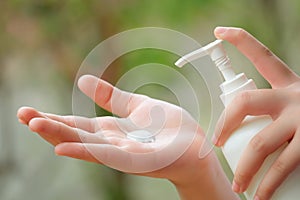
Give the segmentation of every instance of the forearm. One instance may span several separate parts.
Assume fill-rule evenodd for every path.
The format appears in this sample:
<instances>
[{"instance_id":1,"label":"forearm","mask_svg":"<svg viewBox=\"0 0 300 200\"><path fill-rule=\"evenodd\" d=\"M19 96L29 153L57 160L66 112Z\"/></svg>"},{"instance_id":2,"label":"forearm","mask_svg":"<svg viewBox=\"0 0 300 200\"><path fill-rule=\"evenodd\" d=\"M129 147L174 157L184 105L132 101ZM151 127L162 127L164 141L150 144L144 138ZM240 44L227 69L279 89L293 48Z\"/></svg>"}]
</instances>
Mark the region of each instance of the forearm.
<instances>
[{"instance_id":1,"label":"forearm","mask_svg":"<svg viewBox=\"0 0 300 200\"><path fill-rule=\"evenodd\" d=\"M181 199L184 200L222 200L226 199L227 200L239 200L239 197L232 191L230 182L228 180L220 164L215 155L212 153L210 162L209 166L205 169L198 168L200 176L194 175L198 178L188 184L184 184L174 183L179 194ZM205 170L205 174L204 172L200 170Z\"/></svg>"}]
</instances>

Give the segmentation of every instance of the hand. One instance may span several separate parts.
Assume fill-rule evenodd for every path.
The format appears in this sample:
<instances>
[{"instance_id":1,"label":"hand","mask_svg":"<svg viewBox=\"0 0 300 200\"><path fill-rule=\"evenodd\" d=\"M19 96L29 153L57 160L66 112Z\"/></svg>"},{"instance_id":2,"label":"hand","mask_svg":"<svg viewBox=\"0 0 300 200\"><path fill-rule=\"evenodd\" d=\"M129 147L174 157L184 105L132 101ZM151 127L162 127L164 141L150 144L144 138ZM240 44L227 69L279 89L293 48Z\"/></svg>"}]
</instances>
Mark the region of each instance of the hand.
<instances>
[{"instance_id":1,"label":"hand","mask_svg":"<svg viewBox=\"0 0 300 200\"><path fill-rule=\"evenodd\" d=\"M236 28L216 28L215 35L220 39L226 40L234 45L254 64L257 69L272 86L272 89L264 89L242 92L226 107L216 127L216 138L219 138L215 142L217 146L222 146L226 141L234 129L238 128L243 120L248 115L270 115L274 122L261 131L250 141L241 157L234 175L233 188L235 192L244 192L247 188L253 176L257 173L265 159L268 155L275 151L285 143L289 143L266 174L256 191L256 195L260 200L269 199L275 191L293 170L295 170L300 163L300 78L294 73L277 57L267 48L244 30Z\"/></svg>"},{"instance_id":2,"label":"hand","mask_svg":"<svg viewBox=\"0 0 300 200\"><path fill-rule=\"evenodd\" d=\"M32 108L24 107L18 111L18 116L21 123L27 124L32 131L36 132L43 138L54 146L56 154L107 165L121 171L147 176L166 178L175 184L183 199L222 199L226 196L231 199L237 198L228 188L229 184L212 150L205 158L199 159L198 154L201 146L205 147L205 137L197 122L184 110L177 106L141 95L128 93L115 88L106 82L90 75L81 77L78 83L80 89L100 106L120 117L99 117L90 119L76 116L61 116L40 112ZM127 138L126 134L136 130L146 130L156 136L156 141L152 143L142 143Z\"/></svg>"}]
</instances>

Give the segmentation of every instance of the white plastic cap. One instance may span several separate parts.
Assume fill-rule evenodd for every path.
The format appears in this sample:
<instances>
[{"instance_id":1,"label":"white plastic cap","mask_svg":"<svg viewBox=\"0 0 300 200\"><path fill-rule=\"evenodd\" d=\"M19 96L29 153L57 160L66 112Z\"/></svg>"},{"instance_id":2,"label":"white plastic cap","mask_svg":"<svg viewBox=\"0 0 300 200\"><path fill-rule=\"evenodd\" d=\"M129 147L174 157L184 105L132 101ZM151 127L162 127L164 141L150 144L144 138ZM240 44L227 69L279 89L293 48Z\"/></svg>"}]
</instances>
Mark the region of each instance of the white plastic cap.
<instances>
[{"instance_id":1,"label":"white plastic cap","mask_svg":"<svg viewBox=\"0 0 300 200\"><path fill-rule=\"evenodd\" d=\"M186 55L179 59L175 64L176 66L181 67L190 62L206 55L209 55L214 63L215 63L219 70L222 74L225 80L225 82L220 86L223 93L220 97L221 97L222 101L225 106L229 104L238 92L251 89L257 89L254 83L250 78L250 80L243 74L236 75L231 66L230 61L222 44L222 40L215 40L215 41L205 46Z\"/></svg>"},{"instance_id":2,"label":"white plastic cap","mask_svg":"<svg viewBox=\"0 0 300 200\"><path fill-rule=\"evenodd\" d=\"M212 60L218 67L223 76L226 81L229 80L233 79L235 76L235 74L231 67L230 60L229 60L225 51L222 44L222 40L218 39L211 43L182 57L177 61L176 61L175 65L179 67L182 67L189 62L190 62L201 57L208 55L210 56Z\"/></svg>"}]
</instances>

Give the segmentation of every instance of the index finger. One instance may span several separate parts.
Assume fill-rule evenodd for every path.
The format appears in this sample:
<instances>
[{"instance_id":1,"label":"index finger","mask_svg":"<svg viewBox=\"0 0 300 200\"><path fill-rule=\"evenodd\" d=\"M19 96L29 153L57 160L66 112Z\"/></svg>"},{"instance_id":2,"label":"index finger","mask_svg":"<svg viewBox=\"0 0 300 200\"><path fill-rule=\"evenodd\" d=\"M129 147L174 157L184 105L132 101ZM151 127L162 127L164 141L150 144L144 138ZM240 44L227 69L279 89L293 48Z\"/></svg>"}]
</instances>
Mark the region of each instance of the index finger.
<instances>
[{"instance_id":1,"label":"index finger","mask_svg":"<svg viewBox=\"0 0 300 200\"><path fill-rule=\"evenodd\" d=\"M265 46L250 34L244 30L240 28L222 27L217 27L214 32L217 38L225 40L229 42L235 46L254 64L257 69L266 80L271 84L273 88L278 88L285 87L300 79L295 73L289 69L287 65L274 54Z\"/></svg>"},{"instance_id":2,"label":"index finger","mask_svg":"<svg viewBox=\"0 0 300 200\"><path fill-rule=\"evenodd\" d=\"M121 117L126 117L130 115L134 109L140 105L144 101L149 98L143 95L135 94L123 91L113 86L107 82L96 77L91 75L85 75L80 78L78 82L78 86L81 90L84 93L94 101L101 107L108 111L113 113Z\"/></svg>"}]
</instances>

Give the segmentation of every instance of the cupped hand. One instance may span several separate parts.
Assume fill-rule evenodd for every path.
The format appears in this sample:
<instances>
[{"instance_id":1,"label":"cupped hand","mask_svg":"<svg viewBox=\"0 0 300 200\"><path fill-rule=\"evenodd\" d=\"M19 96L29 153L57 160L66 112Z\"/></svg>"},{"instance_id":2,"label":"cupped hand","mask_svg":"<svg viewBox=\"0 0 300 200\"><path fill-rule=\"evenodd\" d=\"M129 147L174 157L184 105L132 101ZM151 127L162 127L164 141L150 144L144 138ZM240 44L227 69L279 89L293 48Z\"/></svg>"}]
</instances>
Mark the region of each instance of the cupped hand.
<instances>
[{"instance_id":1,"label":"cupped hand","mask_svg":"<svg viewBox=\"0 0 300 200\"><path fill-rule=\"evenodd\" d=\"M93 162L104 164L121 171L148 176L167 178L173 182L191 182L197 179L206 172L206 168L212 167L214 165L218 166L214 153L209 153L205 158L199 159L198 155L200 148L205 146L205 137L197 122L183 109L177 106L158 100L153 99L143 95L129 93L118 89L106 82L91 75L85 75L79 79L78 85L81 90L101 107L117 115L116 117L104 117L88 118L77 116L63 116L40 112L30 107L24 107L19 109L18 116L20 122L28 125L31 130L38 133L45 140L54 145L56 154ZM127 135L141 130L145 130L150 133L155 137L155 142L144 143L127 138Z\"/></svg>"},{"instance_id":2,"label":"cupped hand","mask_svg":"<svg viewBox=\"0 0 300 200\"><path fill-rule=\"evenodd\" d=\"M216 127L216 136L217 140L215 142L217 146L222 146L226 141L234 130L239 127L242 122L247 115L269 115L274 119L272 123L261 131L250 141L242 155L234 174L233 189L237 192L244 192L249 185L252 178L258 171L262 165L266 157L286 143L288 144L283 151L265 175L256 192L256 196L261 200L269 199L275 191L288 176L293 171L300 165L300 78L293 72L277 57L266 47L243 29L219 27L215 29L215 34L217 38L229 41L234 45L254 64L257 69L271 85L273 89L262 89L242 92L226 107Z\"/></svg>"}]
</instances>

